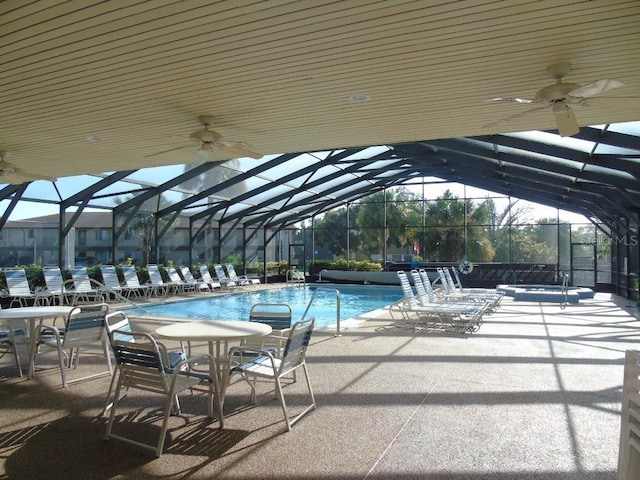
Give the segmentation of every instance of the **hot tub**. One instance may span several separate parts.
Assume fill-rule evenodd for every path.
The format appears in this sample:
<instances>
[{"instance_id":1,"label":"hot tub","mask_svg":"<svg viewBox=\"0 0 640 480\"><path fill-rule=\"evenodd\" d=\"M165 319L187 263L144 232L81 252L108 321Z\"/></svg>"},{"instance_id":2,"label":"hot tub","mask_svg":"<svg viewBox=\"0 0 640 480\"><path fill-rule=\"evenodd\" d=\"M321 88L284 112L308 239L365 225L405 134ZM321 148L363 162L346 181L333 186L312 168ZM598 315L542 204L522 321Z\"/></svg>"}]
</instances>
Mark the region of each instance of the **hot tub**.
<instances>
[{"instance_id":1,"label":"hot tub","mask_svg":"<svg viewBox=\"0 0 640 480\"><path fill-rule=\"evenodd\" d=\"M517 301L545 302L558 303L566 302L576 304L582 299L593 298L595 293L592 289L584 287L567 287L567 293L563 292L563 287L560 285L532 285L523 284L521 285L499 285L495 288L501 292Z\"/></svg>"}]
</instances>

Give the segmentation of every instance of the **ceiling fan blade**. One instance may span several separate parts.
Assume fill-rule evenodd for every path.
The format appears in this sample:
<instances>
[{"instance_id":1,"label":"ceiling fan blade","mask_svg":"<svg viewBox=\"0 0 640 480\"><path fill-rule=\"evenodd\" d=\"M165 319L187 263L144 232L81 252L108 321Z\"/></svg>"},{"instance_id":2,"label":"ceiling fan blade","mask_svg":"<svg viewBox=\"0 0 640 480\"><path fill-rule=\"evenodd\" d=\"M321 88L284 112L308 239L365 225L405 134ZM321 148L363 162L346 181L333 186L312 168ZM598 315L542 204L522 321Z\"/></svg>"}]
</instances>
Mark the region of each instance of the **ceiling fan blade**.
<instances>
[{"instance_id":1,"label":"ceiling fan blade","mask_svg":"<svg viewBox=\"0 0 640 480\"><path fill-rule=\"evenodd\" d=\"M529 114L534 112L548 108L546 104L542 106L536 107L519 113L502 119L491 123L486 125L482 128L490 128L513 120Z\"/></svg>"},{"instance_id":2,"label":"ceiling fan blade","mask_svg":"<svg viewBox=\"0 0 640 480\"><path fill-rule=\"evenodd\" d=\"M579 127L575 116L572 109L564 102L554 102L552 109L556 122L558 128L558 132L562 137L571 136L579 133Z\"/></svg>"},{"instance_id":3,"label":"ceiling fan blade","mask_svg":"<svg viewBox=\"0 0 640 480\"><path fill-rule=\"evenodd\" d=\"M180 150L187 148L193 148L192 144L170 149L163 151L153 153L153 154L147 155L143 158L148 158L165 154Z\"/></svg>"},{"instance_id":4,"label":"ceiling fan blade","mask_svg":"<svg viewBox=\"0 0 640 480\"><path fill-rule=\"evenodd\" d=\"M492 98L486 99L486 101L491 102L505 102L512 103L529 104L534 103L534 100L516 97L496 97Z\"/></svg>"},{"instance_id":5,"label":"ceiling fan blade","mask_svg":"<svg viewBox=\"0 0 640 480\"><path fill-rule=\"evenodd\" d=\"M248 157L256 159L260 159L263 155L254 151L251 146L250 146L244 142L237 142L221 140L216 143L224 150L228 152L239 156L240 157Z\"/></svg>"},{"instance_id":6,"label":"ceiling fan blade","mask_svg":"<svg viewBox=\"0 0 640 480\"><path fill-rule=\"evenodd\" d=\"M569 96L583 98L594 96L609 90L620 87L624 85L623 83L617 80L607 79L602 79L583 86L573 90L568 93Z\"/></svg>"},{"instance_id":7,"label":"ceiling fan blade","mask_svg":"<svg viewBox=\"0 0 640 480\"><path fill-rule=\"evenodd\" d=\"M587 98L581 99L577 104L587 107L600 107L631 108L636 108L640 107L640 97L597 97L593 98Z\"/></svg>"}]
</instances>

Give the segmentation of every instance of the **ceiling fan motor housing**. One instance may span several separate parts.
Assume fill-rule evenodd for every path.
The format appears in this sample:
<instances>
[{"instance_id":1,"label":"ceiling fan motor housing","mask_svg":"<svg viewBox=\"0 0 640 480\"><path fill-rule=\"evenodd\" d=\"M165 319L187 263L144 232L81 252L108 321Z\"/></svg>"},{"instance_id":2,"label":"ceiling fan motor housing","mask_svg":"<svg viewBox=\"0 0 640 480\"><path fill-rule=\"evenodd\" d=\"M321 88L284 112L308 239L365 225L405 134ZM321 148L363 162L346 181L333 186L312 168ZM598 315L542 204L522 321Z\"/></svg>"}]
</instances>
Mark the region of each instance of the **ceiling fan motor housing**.
<instances>
[{"instance_id":1,"label":"ceiling fan motor housing","mask_svg":"<svg viewBox=\"0 0 640 480\"><path fill-rule=\"evenodd\" d=\"M211 130L206 129L194 132L189 136L192 141L203 143L212 143L218 141L223 137L220 134Z\"/></svg>"},{"instance_id":2,"label":"ceiling fan motor housing","mask_svg":"<svg viewBox=\"0 0 640 480\"><path fill-rule=\"evenodd\" d=\"M567 95L570 92L582 86L574 83L564 83L560 82L546 87L540 90L536 93L534 102L539 103L553 103L557 101L566 99Z\"/></svg>"}]
</instances>

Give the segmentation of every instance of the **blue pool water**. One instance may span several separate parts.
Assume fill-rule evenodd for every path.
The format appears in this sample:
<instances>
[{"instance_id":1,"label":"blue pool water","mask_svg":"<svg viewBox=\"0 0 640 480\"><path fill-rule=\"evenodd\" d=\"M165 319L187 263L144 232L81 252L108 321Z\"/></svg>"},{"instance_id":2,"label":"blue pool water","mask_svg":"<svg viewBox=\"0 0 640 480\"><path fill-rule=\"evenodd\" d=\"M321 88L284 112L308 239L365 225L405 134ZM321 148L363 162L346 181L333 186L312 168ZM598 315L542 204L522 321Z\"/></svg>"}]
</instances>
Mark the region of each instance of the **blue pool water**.
<instances>
[{"instance_id":1,"label":"blue pool water","mask_svg":"<svg viewBox=\"0 0 640 480\"><path fill-rule=\"evenodd\" d=\"M154 304L126 311L132 314L167 316L205 320L210 319L247 320L252 306L256 303L286 303L292 308L294 322L301 319L316 289L318 290L317 295L305 317L315 317L317 326L328 326L336 323L337 301L335 290L340 291L340 315L341 321L387 306L401 299L403 295L399 286L350 285L323 285L322 287L308 286L301 288L296 287L246 292L241 291L222 295L192 299L162 304Z\"/></svg>"}]
</instances>

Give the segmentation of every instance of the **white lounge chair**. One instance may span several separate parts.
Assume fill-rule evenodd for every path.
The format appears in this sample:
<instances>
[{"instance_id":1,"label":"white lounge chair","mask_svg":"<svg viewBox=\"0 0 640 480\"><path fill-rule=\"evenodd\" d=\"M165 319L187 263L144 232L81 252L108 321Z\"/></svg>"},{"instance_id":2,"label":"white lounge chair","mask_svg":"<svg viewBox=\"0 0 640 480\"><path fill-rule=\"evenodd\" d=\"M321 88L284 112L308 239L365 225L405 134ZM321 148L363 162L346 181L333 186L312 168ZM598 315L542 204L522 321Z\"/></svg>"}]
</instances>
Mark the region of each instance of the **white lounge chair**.
<instances>
[{"instance_id":1,"label":"white lounge chair","mask_svg":"<svg viewBox=\"0 0 640 480\"><path fill-rule=\"evenodd\" d=\"M167 296L172 288L172 285L165 283L163 279L158 264L147 264L147 270L149 277L149 284L152 290L152 295L161 296Z\"/></svg>"},{"instance_id":2,"label":"white lounge chair","mask_svg":"<svg viewBox=\"0 0 640 480\"><path fill-rule=\"evenodd\" d=\"M207 266L202 264L199 268L202 280L207 283L212 291L216 288L221 288L221 283L218 281L213 279L211 275Z\"/></svg>"},{"instance_id":3,"label":"white lounge chair","mask_svg":"<svg viewBox=\"0 0 640 480\"><path fill-rule=\"evenodd\" d=\"M489 308L490 312L495 311L499 305L503 297L502 293L495 292L491 293L483 292L474 292L469 290L463 291L457 288L448 270L449 269L439 268L437 270L442 286L443 294L450 298L454 298L463 301L477 301L489 303Z\"/></svg>"},{"instance_id":4,"label":"white lounge chair","mask_svg":"<svg viewBox=\"0 0 640 480\"><path fill-rule=\"evenodd\" d=\"M247 275L238 276L233 265L234 264L227 264L226 268L229 279L234 282L238 286L246 286L252 283L246 276Z\"/></svg>"},{"instance_id":5,"label":"white lounge chair","mask_svg":"<svg viewBox=\"0 0 640 480\"><path fill-rule=\"evenodd\" d=\"M188 266L180 266L180 272L186 283L194 286L196 291L203 292L208 292L212 290L207 282L197 280L193 275Z\"/></svg>"},{"instance_id":6,"label":"white lounge chair","mask_svg":"<svg viewBox=\"0 0 640 480\"><path fill-rule=\"evenodd\" d=\"M417 326L429 326L440 329L465 333L476 331L482 323L482 317L487 309L487 303L462 303L443 301L430 301L430 299L418 299L414 293L405 271L398 271L397 273L404 296L402 300L391 306L391 311L399 311L405 321Z\"/></svg>"},{"instance_id":7,"label":"white lounge chair","mask_svg":"<svg viewBox=\"0 0 640 480\"><path fill-rule=\"evenodd\" d=\"M196 286L188 284L180 275L177 270L173 267L165 267L165 271L166 271L170 281L170 285L171 285L176 289L176 293L184 294L190 291L195 291Z\"/></svg>"},{"instance_id":8,"label":"white lounge chair","mask_svg":"<svg viewBox=\"0 0 640 480\"><path fill-rule=\"evenodd\" d=\"M237 284L227 276L221 264L215 264L214 269L217 278L222 288L233 288L237 287Z\"/></svg>"},{"instance_id":9,"label":"white lounge chair","mask_svg":"<svg viewBox=\"0 0 640 480\"><path fill-rule=\"evenodd\" d=\"M17 268L7 268L3 269L5 277L8 293L11 298L10 307L13 307L16 303L20 306L28 306L31 302L34 306L41 305L48 305L51 296L45 292L36 292L32 290L29 284L25 269L16 267Z\"/></svg>"},{"instance_id":10,"label":"white lounge chair","mask_svg":"<svg viewBox=\"0 0 640 480\"><path fill-rule=\"evenodd\" d=\"M136 296L136 297L148 300L152 292L152 288L148 285L141 284L136 270L135 266L131 265L122 265L121 267L126 286L128 287L130 293Z\"/></svg>"},{"instance_id":11,"label":"white lounge chair","mask_svg":"<svg viewBox=\"0 0 640 480\"><path fill-rule=\"evenodd\" d=\"M75 267L70 270L72 279L66 283L74 286L73 288L68 290L71 295L71 303L75 304L79 301L98 303L106 301L106 292L101 286L88 276L88 272L86 267Z\"/></svg>"},{"instance_id":12,"label":"white lounge chair","mask_svg":"<svg viewBox=\"0 0 640 480\"><path fill-rule=\"evenodd\" d=\"M45 281L46 288L45 292L50 298L50 303L54 304L63 305L67 299L67 295L65 289L63 276L59 267L43 267L43 274Z\"/></svg>"}]
</instances>

